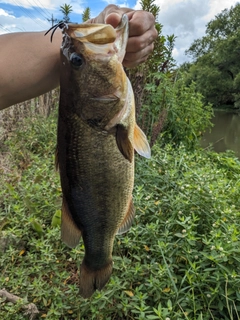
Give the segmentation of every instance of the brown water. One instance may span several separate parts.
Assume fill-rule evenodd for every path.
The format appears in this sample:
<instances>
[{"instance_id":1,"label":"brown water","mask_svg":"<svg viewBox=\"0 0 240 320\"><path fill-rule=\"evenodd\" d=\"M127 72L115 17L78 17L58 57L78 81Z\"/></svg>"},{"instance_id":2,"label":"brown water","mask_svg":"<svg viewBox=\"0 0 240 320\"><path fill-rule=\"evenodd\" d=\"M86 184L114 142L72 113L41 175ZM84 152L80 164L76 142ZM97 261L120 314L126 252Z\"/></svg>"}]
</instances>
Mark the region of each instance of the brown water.
<instances>
[{"instance_id":1,"label":"brown water","mask_svg":"<svg viewBox=\"0 0 240 320\"><path fill-rule=\"evenodd\" d=\"M212 120L214 127L212 128L210 133L206 132L203 137L201 144L204 149L211 144L214 151L218 152L223 152L227 150L231 150L234 151L237 157L240 158L240 113L226 112L216 111Z\"/></svg>"}]
</instances>

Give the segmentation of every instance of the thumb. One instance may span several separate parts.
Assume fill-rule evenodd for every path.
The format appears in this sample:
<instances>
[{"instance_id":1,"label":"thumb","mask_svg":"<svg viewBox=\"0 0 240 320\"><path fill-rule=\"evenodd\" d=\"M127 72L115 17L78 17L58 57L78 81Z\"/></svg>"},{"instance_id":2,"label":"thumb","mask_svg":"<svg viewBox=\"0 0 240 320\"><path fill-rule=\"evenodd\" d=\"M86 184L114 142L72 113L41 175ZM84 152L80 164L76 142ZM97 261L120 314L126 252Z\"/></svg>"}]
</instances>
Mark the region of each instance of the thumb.
<instances>
[{"instance_id":1,"label":"thumb","mask_svg":"<svg viewBox=\"0 0 240 320\"><path fill-rule=\"evenodd\" d=\"M113 25L111 26L114 28L116 28L119 24L121 21L122 16L120 14L113 12L114 13L110 13L107 17L106 15L105 22L107 24Z\"/></svg>"}]
</instances>

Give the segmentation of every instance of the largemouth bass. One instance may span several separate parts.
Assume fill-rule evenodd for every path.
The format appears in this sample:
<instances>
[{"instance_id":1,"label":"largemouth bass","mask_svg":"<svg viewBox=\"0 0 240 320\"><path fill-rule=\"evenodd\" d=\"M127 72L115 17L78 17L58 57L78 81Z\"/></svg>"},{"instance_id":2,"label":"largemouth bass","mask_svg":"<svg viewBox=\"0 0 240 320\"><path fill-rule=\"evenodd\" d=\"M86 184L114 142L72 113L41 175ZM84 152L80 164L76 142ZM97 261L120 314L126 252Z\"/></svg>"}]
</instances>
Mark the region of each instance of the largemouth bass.
<instances>
[{"instance_id":1,"label":"largemouth bass","mask_svg":"<svg viewBox=\"0 0 240 320\"><path fill-rule=\"evenodd\" d=\"M63 29L63 40L61 50L61 69L57 148L57 162L59 167L63 197L62 212L61 235L63 241L70 247L76 247L82 235L85 248L85 255L80 270L80 294L85 298L90 297L96 289L102 289L109 279L112 272L112 252L115 235L126 232L131 226L134 216L134 208L132 200L132 193L134 181L134 148L140 155L150 158L150 149L145 135L135 123L135 112L134 97L131 85L124 71L122 64L128 38L128 18L124 15L118 28L114 29L111 25L99 24L64 24Z\"/></svg>"}]
</instances>

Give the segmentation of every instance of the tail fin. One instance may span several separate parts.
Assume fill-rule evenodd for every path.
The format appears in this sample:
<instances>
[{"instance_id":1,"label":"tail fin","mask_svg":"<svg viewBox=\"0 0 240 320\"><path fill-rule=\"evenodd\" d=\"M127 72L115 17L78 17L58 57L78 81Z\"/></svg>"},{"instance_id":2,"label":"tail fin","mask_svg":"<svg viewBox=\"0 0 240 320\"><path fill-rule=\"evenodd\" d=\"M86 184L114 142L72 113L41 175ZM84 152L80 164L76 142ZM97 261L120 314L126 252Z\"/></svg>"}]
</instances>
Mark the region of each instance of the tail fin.
<instances>
[{"instance_id":1,"label":"tail fin","mask_svg":"<svg viewBox=\"0 0 240 320\"><path fill-rule=\"evenodd\" d=\"M80 295L84 298L90 298L92 295L97 289L100 290L104 287L109 280L112 272L112 261L111 261L103 268L99 270L95 271L90 270L86 265L84 260L83 260L80 271Z\"/></svg>"}]
</instances>

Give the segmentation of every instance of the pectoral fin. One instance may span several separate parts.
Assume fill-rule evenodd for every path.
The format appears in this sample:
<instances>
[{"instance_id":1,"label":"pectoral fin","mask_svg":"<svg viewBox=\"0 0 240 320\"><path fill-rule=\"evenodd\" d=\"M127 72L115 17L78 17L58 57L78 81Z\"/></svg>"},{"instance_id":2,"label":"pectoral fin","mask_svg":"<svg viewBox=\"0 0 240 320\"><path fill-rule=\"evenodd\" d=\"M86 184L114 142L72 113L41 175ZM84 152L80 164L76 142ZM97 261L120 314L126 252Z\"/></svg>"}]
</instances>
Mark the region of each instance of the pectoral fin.
<instances>
[{"instance_id":1,"label":"pectoral fin","mask_svg":"<svg viewBox=\"0 0 240 320\"><path fill-rule=\"evenodd\" d=\"M62 210L61 232L61 238L63 242L71 248L73 248L77 246L79 242L81 236L81 232L76 225L73 220L68 207L65 197L63 197Z\"/></svg>"},{"instance_id":2,"label":"pectoral fin","mask_svg":"<svg viewBox=\"0 0 240 320\"><path fill-rule=\"evenodd\" d=\"M134 130L134 137L133 146L137 153L142 156L149 159L151 156L151 150L146 136L143 131L139 128L137 124L136 123Z\"/></svg>"},{"instance_id":3,"label":"pectoral fin","mask_svg":"<svg viewBox=\"0 0 240 320\"><path fill-rule=\"evenodd\" d=\"M134 149L131 142L130 141L128 136L128 132L126 128L122 125L120 124L116 126L116 139L117 145L120 151L126 159L132 162L134 153Z\"/></svg>"},{"instance_id":4,"label":"pectoral fin","mask_svg":"<svg viewBox=\"0 0 240 320\"><path fill-rule=\"evenodd\" d=\"M135 210L132 199L131 200L129 204L129 207L124 219L120 227L117 232L117 235L123 234L123 233L127 232L130 228L133 222L135 214Z\"/></svg>"}]
</instances>

